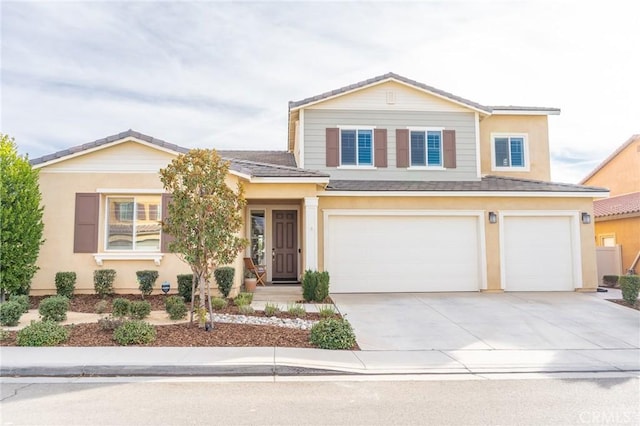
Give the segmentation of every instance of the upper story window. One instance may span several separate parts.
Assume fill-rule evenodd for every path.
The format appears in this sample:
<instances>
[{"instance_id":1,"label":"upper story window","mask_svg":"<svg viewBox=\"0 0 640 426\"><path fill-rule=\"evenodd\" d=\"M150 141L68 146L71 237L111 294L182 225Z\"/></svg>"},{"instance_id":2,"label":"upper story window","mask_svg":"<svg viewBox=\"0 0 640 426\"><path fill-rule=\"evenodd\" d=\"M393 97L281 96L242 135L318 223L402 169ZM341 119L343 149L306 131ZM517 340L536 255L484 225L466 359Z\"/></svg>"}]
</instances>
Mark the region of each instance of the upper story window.
<instances>
[{"instance_id":1,"label":"upper story window","mask_svg":"<svg viewBox=\"0 0 640 426\"><path fill-rule=\"evenodd\" d=\"M161 226L159 222L160 218L160 212L159 207L161 198L158 194L130 197L120 196L107 198L106 239L106 250L135 251L159 251Z\"/></svg>"},{"instance_id":2,"label":"upper story window","mask_svg":"<svg viewBox=\"0 0 640 426\"><path fill-rule=\"evenodd\" d=\"M340 166L373 166L373 129L343 129L340 129Z\"/></svg>"},{"instance_id":3,"label":"upper story window","mask_svg":"<svg viewBox=\"0 0 640 426\"><path fill-rule=\"evenodd\" d=\"M442 130L438 129L425 129L423 130L410 130L410 163L411 167L443 167L442 138Z\"/></svg>"},{"instance_id":4,"label":"upper story window","mask_svg":"<svg viewBox=\"0 0 640 426\"><path fill-rule=\"evenodd\" d=\"M524 171L529 170L527 146L527 139L525 135L492 134L492 170L520 170Z\"/></svg>"}]
</instances>

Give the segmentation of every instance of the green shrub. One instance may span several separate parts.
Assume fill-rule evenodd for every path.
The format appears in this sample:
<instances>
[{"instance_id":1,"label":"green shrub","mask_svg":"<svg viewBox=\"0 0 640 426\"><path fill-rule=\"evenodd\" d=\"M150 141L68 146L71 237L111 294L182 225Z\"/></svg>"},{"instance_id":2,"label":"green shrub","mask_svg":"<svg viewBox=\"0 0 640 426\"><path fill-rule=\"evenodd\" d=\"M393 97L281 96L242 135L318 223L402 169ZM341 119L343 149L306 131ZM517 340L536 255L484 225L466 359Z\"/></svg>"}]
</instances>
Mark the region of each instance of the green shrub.
<instances>
[{"instance_id":1,"label":"green shrub","mask_svg":"<svg viewBox=\"0 0 640 426\"><path fill-rule=\"evenodd\" d=\"M101 330L106 331L113 331L119 327L124 323L124 318L117 318L111 315L98 319L98 324Z\"/></svg>"},{"instance_id":2,"label":"green shrub","mask_svg":"<svg viewBox=\"0 0 640 426\"><path fill-rule=\"evenodd\" d=\"M66 318L67 311L69 307L69 299L63 296L51 296L42 300L39 305L39 313L43 321L53 321L57 322L64 321Z\"/></svg>"},{"instance_id":3,"label":"green shrub","mask_svg":"<svg viewBox=\"0 0 640 426\"><path fill-rule=\"evenodd\" d=\"M11 334L7 331L2 329L0 329L0 341L4 341L8 339L9 339L10 335Z\"/></svg>"},{"instance_id":4,"label":"green shrub","mask_svg":"<svg viewBox=\"0 0 640 426\"><path fill-rule=\"evenodd\" d=\"M27 295L11 295L10 299L8 300L19 303L22 308L24 313L28 312L30 305L29 300L29 296Z\"/></svg>"},{"instance_id":5,"label":"green shrub","mask_svg":"<svg viewBox=\"0 0 640 426\"><path fill-rule=\"evenodd\" d=\"M124 317L130 315L131 303L128 299L122 298L115 298L112 303L113 307L112 312L114 317Z\"/></svg>"},{"instance_id":6,"label":"green shrub","mask_svg":"<svg viewBox=\"0 0 640 426\"><path fill-rule=\"evenodd\" d=\"M116 271L112 269L101 269L94 271L94 287L96 294L97 294L103 297L113 294L113 284L115 280L116 275Z\"/></svg>"},{"instance_id":7,"label":"green shrub","mask_svg":"<svg viewBox=\"0 0 640 426\"><path fill-rule=\"evenodd\" d=\"M329 295L329 285L330 279L329 274L326 270L322 272L317 272L317 284L315 298L314 300L317 302L323 302Z\"/></svg>"},{"instance_id":8,"label":"green shrub","mask_svg":"<svg viewBox=\"0 0 640 426\"><path fill-rule=\"evenodd\" d=\"M329 294L329 273L325 271L323 272L308 270L304 273L302 281L303 299L307 302L312 301L321 302L327 298Z\"/></svg>"},{"instance_id":9,"label":"green shrub","mask_svg":"<svg viewBox=\"0 0 640 426\"><path fill-rule=\"evenodd\" d=\"M603 285L609 287L616 287L618 284L619 276L617 275L604 275L603 278Z\"/></svg>"},{"instance_id":10,"label":"green shrub","mask_svg":"<svg viewBox=\"0 0 640 426\"><path fill-rule=\"evenodd\" d=\"M55 283L58 295L64 296L70 299L73 297L77 277L75 272L57 272L55 276Z\"/></svg>"},{"instance_id":11,"label":"green shrub","mask_svg":"<svg viewBox=\"0 0 640 426\"><path fill-rule=\"evenodd\" d=\"M239 313L242 314L246 315L255 313L255 311L253 307L249 304L243 304L245 305L240 305L238 308Z\"/></svg>"},{"instance_id":12,"label":"green shrub","mask_svg":"<svg viewBox=\"0 0 640 426\"><path fill-rule=\"evenodd\" d=\"M171 296L165 299L165 308L171 320L178 320L182 319L186 316L187 312L187 307L182 296Z\"/></svg>"},{"instance_id":13,"label":"green shrub","mask_svg":"<svg viewBox=\"0 0 640 426\"><path fill-rule=\"evenodd\" d=\"M21 316L24 312L23 307L20 303L16 301L11 300L0 304L0 324L4 326L14 326L18 324Z\"/></svg>"},{"instance_id":14,"label":"green shrub","mask_svg":"<svg viewBox=\"0 0 640 426\"><path fill-rule=\"evenodd\" d=\"M192 286L193 274L181 274L177 276L178 288L178 295L182 296L185 302L191 302L192 292Z\"/></svg>"},{"instance_id":15,"label":"green shrub","mask_svg":"<svg viewBox=\"0 0 640 426\"><path fill-rule=\"evenodd\" d=\"M220 267L214 271L214 276L219 289L222 294L224 298L228 297L232 287L234 278L235 270L233 267Z\"/></svg>"},{"instance_id":16,"label":"green shrub","mask_svg":"<svg viewBox=\"0 0 640 426\"><path fill-rule=\"evenodd\" d=\"M101 300L95 304L95 311L97 314L101 314L105 313L108 309L109 307L109 303L105 300Z\"/></svg>"},{"instance_id":17,"label":"green shrub","mask_svg":"<svg viewBox=\"0 0 640 426\"><path fill-rule=\"evenodd\" d=\"M625 301L633 306L638 300L638 296L640 292L640 276L636 275L626 275L624 276L620 276L619 281L620 287L622 291L622 296Z\"/></svg>"},{"instance_id":18,"label":"green shrub","mask_svg":"<svg viewBox=\"0 0 640 426\"><path fill-rule=\"evenodd\" d=\"M144 319L150 315L151 309L151 304L147 301L135 301L130 303L130 317L133 319L140 320Z\"/></svg>"},{"instance_id":19,"label":"green shrub","mask_svg":"<svg viewBox=\"0 0 640 426\"><path fill-rule=\"evenodd\" d=\"M316 346L323 349L349 349L353 348L356 342L355 335L349 322L345 319L337 319L331 318L322 320L312 326L310 334L310 342Z\"/></svg>"},{"instance_id":20,"label":"green shrub","mask_svg":"<svg viewBox=\"0 0 640 426\"><path fill-rule=\"evenodd\" d=\"M139 344L148 344L152 342L156 339L156 328L150 324L140 320L133 320L131 321L126 321L114 331L113 339L120 345Z\"/></svg>"},{"instance_id":21,"label":"green shrub","mask_svg":"<svg viewBox=\"0 0 640 426\"><path fill-rule=\"evenodd\" d=\"M211 299L212 307L215 310L220 310L225 308L228 304L227 300L223 298L218 297L214 297Z\"/></svg>"},{"instance_id":22,"label":"green shrub","mask_svg":"<svg viewBox=\"0 0 640 426\"><path fill-rule=\"evenodd\" d=\"M235 306L251 305L253 298L253 293L244 292L240 292L233 301Z\"/></svg>"},{"instance_id":23,"label":"green shrub","mask_svg":"<svg viewBox=\"0 0 640 426\"><path fill-rule=\"evenodd\" d=\"M303 305L297 304L296 305L295 303L288 306L288 313L296 317L301 317L305 315L306 311Z\"/></svg>"},{"instance_id":24,"label":"green shrub","mask_svg":"<svg viewBox=\"0 0 640 426\"><path fill-rule=\"evenodd\" d=\"M30 325L19 331L17 334L16 344L19 346L54 346L64 342L68 339L69 333L67 329L53 321L39 321L41 322L32 321Z\"/></svg>"},{"instance_id":25,"label":"green shrub","mask_svg":"<svg viewBox=\"0 0 640 426\"><path fill-rule=\"evenodd\" d=\"M306 270L303 275L302 280L302 285L303 299L308 302L314 300L316 292L318 278L316 273L311 270Z\"/></svg>"},{"instance_id":26,"label":"green shrub","mask_svg":"<svg viewBox=\"0 0 640 426\"><path fill-rule=\"evenodd\" d=\"M330 318L336 315L336 311L334 307L329 305L324 305L326 306L321 306L318 310L320 317L324 319L325 318Z\"/></svg>"},{"instance_id":27,"label":"green shrub","mask_svg":"<svg viewBox=\"0 0 640 426\"><path fill-rule=\"evenodd\" d=\"M136 271L137 279L139 284L139 288L142 294L142 298L151 294L156 281L159 275L158 272L159 271L151 270Z\"/></svg>"},{"instance_id":28,"label":"green shrub","mask_svg":"<svg viewBox=\"0 0 640 426\"><path fill-rule=\"evenodd\" d=\"M280 312L280 309L278 305L267 302L265 306L264 311L265 315L269 316L273 316Z\"/></svg>"}]
</instances>

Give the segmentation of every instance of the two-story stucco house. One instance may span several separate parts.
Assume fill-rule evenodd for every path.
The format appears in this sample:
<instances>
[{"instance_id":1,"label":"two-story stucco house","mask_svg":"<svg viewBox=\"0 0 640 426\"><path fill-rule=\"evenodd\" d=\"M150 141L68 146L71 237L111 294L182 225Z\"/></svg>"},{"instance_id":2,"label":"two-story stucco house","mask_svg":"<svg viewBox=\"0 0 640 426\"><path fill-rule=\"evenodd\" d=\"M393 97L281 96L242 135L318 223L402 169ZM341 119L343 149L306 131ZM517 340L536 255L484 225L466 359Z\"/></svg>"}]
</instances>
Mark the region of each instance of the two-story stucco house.
<instances>
[{"instance_id":1,"label":"two-story stucco house","mask_svg":"<svg viewBox=\"0 0 640 426\"><path fill-rule=\"evenodd\" d=\"M269 282L275 283L297 281L305 268L330 271L332 292L529 291L594 290L597 285L593 223L593 199L608 195L606 189L551 182L547 117L560 111L554 108L485 106L391 73L289 104L289 131L287 151L219 151L231 163L228 183L243 182L246 194L245 231L251 245L236 260L236 286L240 286L243 256L252 256L255 262L267 265ZM166 198L157 171L186 149L131 131L31 161L39 171L45 209L45 239L32 292L52 292L54 272L71 269L78 273L78 291L92 291L92 270L105 267L118 270L116 288L122 292L135 292L135 270L158 268L161 281L175 282L175 275L189 270L174 254L167 253L160 228L154 222L164 215Z\"/></svg>"}]
</instances>

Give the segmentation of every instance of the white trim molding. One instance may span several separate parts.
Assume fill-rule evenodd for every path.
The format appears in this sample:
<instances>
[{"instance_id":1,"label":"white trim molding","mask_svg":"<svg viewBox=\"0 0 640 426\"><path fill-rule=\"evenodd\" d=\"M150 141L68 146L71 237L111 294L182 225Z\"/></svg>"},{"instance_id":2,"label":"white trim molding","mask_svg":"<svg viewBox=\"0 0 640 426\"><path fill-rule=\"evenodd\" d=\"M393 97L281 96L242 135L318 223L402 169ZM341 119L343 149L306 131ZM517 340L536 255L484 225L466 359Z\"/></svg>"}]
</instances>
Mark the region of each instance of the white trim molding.
<instances>
[{"instance_id":1,"label":"white trim molding","mask_svg":"<svg viewBox=\"0 0 640 426\"><path fill-rule=\"evenodd\" d=\"M304 197L304 204L305 225L304 234L304 247L305 269L318 270L318 207L319 201L318 197Z\"/></svg>"},{"instance_id":2,"label":"white trim molding","mask_svg":"<svg viewBox=\"0 0 640 426\"><path fill-rule=\"evenodd\" d=\"M122 260L130 261L135 260L152 260L156 266L160 266L164 253L142 253L134 252L132 253L99 253L93 254L95 261L98 266L103 266L103 261Z\"/></svg>"},{"instance_id":3,"label":"white trim molding","mask_svg":"<svg viewBox=\"0 0 640 426\"><path fill-rule=\"evenodd\" d=\"M97 188L96 191L97 193L106 194L122 194L126 195L135 194L162 194L166 192L162 189L155 189L133 188Z\"/></svg>"},{"instance_id":4,"label":"white trim molding","mask_svg":"<svg viewBox=\"0 0 640 426\"><path fill-rule=\"evenodd\" d=\"M491 162L491 170L494 171L517 172L530 172L530 162L529 149L528 134L513 132L515 133L503 132L494 132L490 134ZM509 147L509 160L511 163L510 148L510 138L523 138L523 156L524 166L521 167L517 166L499 166L496 164L495 149L495 138L507 138L509 141L508 145Z\"/></svg>"},{"instance_id":5,"label":"white trim molding","mask_svg":"<svg viewBox=\"0 0 640 426\"><path fill-rule=\"evenodd\" d=\"M607 198L610 192L547 192L537 191L533 192L519 191L517 192L499 191L325 191L318 193L318 197L329 197L333 196L340 197L498 197L502 198L507 197L514 197L521 198L525 197L558 198Z\"/></svg>"}]
</instances>

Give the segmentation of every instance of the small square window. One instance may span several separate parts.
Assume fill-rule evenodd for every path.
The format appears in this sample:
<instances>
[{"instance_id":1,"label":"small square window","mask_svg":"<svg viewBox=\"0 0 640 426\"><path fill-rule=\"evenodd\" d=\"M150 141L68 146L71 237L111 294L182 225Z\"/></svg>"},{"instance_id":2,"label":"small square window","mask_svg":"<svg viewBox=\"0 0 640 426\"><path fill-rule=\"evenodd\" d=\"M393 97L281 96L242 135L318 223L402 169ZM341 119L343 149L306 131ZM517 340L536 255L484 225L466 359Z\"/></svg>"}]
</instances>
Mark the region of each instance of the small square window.
<instances>
[{"instance_id":1,"label":"small square window","mask_svg":"<svg viewBox=\"0 0 640 426\"><path fill-rule=\"evenodd\" d=\"M442 166L442 131L438 130L428 130L422 131L412 130L410 133L410 152L411 166L425 166L438 167Z\"/></svg>"},{"instance_id":2,"label":"small square window","mask_svg":"<svg viewBox=\"0 0 640 426\"><path fill-rule=\"evenodd\" d=\"M506 168L521 169L525 169L528 167L526 157L526 138L523 136L501 136L493 136L493 165L494 169L502 169Z\"/></svg>"},{"instance_id":3,"label":"small square window","mask_svg":"<svg viewBox=\"0 0 640 426\"><path fill-rule=\"evenodd\" d=\"M340 135L341 165L352 166L373 166L373 130L369 129L342 129Z\"/></svg>"}]
</instances>

